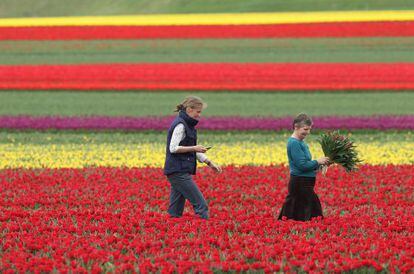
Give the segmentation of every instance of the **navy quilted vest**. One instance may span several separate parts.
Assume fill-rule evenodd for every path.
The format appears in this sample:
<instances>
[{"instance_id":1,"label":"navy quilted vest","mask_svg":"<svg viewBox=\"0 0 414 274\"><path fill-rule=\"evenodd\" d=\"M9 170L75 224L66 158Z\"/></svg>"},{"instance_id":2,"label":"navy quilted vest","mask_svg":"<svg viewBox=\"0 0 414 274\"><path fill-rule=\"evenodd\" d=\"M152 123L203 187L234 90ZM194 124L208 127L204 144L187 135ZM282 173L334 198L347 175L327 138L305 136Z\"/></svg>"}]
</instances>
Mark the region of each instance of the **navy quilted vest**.
<instances>
[{"instance_id":1,"label":"navy quilted vest","mask_svg":"<svg viewBox=\"0 0 414 274\"><path fill-rule=\"evenodd\" d=\"M184 111L180 111L178 115L172 123L168 131L166 149L166 158L164 168L164 174L167 175L178 172L185 173L196 174L196 152L182 153L170 153L169 147L174 129L178 124L182 123L185 128L185 138L178 144L181 146L195 146L197 143L197 132L195 128L198 122L198 121L192 118Z\"/></svg>"}]
</instances>

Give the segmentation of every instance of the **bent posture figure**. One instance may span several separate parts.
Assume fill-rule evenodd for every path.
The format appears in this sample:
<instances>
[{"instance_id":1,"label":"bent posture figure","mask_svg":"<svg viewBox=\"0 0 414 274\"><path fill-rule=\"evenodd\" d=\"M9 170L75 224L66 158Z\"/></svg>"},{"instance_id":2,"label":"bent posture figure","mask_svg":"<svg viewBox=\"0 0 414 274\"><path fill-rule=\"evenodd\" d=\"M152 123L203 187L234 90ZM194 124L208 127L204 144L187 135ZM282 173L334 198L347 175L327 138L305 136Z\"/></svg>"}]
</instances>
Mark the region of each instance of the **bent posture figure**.
<instances>
[{"instance_id":1,"label":"bent posture figure","mask_svg":"<svg viewBox=\"0 0 414 274\"><path fill-rule=\"evenodd\" d=\"M279 219L285 218L302 221L306 221L319 216L323 217L322 208L318 197L314 190L316 178L316 173L320 165L326 164L330 161L328 157L323 157L313 161L308 145L303 141L310 133L312 126L312 121L310 117L305 114L300 114L293 120L293 135L288 139L287 148L287 153L289 162L290 178L288 188L288 193L280 213Z\"/></svg>"}]
</instances>

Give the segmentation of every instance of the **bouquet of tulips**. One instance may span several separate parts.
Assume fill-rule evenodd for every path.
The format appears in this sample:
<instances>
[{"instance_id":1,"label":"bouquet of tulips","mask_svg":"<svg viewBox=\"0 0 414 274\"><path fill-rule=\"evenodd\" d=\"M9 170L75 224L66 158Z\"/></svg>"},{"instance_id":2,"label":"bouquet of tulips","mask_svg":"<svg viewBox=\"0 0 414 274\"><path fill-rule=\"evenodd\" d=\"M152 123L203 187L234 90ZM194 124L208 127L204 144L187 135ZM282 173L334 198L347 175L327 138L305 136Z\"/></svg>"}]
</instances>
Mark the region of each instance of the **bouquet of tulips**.
<instances>
[{"instance_id":1,"label":"bouquet of tulips","mask_svg":"<svg viewBox=\"0 0 414 274\"><path fill-rule=\"evenodd\" d=\"M357 169L357 165L362 161L358 157L357 151L355 150L356 146L354 144L349 138L340 134L339 131L332 131L321 134L318 140L326 157L329 157L331 164L335 163L344 167L347 172L353 171ZM324 175L327 170L328 166L324 165L320 167L320 169Z\"/></svg>"}]
</instances>

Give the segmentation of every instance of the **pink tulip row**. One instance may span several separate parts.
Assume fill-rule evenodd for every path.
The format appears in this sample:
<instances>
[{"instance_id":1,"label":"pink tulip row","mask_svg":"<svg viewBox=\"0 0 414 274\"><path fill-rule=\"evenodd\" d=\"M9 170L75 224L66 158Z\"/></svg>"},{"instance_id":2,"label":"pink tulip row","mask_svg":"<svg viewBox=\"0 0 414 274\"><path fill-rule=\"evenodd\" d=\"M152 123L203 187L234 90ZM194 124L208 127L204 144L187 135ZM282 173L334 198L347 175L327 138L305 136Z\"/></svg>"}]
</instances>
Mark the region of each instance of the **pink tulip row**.
<instances>
[{"instance_id":1,"label":"pink tulip row","mask_svg":"<svg viewBox=\"0 0 414 274\"><path fill-rule=\"evenodd\" d=\"M161 117L119 117L99 116L77 117L41 116L0 116L0 128L23 130L28 129L45 130L49 129L72 130L86 129L92 130L166 130L174 118L173 116ZM328 116L314 117L314 129L334 129L357 130L369 129L376 130L414 130L414 115L405 115L403 116L357 116L353 117L349 116ZM241 117L231 116L229 117L203 117L200 121L198 128L208 130L290 130L292 127L292 117Z\"/></svg>"}]
</instances>

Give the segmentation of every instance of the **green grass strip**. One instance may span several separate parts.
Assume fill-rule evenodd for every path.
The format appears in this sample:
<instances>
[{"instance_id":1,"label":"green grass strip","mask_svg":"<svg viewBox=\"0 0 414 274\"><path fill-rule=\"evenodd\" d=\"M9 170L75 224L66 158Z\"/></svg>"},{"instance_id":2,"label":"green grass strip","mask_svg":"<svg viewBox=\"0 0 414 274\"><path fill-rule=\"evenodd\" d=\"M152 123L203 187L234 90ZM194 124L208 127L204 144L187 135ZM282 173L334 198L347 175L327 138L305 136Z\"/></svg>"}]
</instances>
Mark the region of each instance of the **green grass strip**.
<instances>
[{"instance_id":1,"label":"green grass strip","mask_svg":"<svg viewBox=\"0 0 414 274\"><path fill-rule=\"evenodd\" d=\"M209 13L232 12L266 12L297 11L315 11L324 10L329 11L352 10L386 10L395 9L399 10L410 9L414 9L414 2L406 0L367 0L361 1L339 0L292 0L288 1L284 0L251 0L247 1L233 0L211 0L207 1L199 0L177 0L173 1L157 0L142 0L138 1L126 0L120 0L116 1L108 0L92 0L88 1L78 0L72 0L69 5L64 0L41 0L37 1L25 0L3 0L0 5L0 17L36 17L59 16L109 15L136 14L171 13Z\"/></svg>"},{"instance_id":2,"label":"green grass strip","mask_svg":"<svg viewBox=\"0 0 414 274\"><path fill-rule=\"evenodd\" d=\"M0 64L6 65L25 64L71 64L94 63L133 63L139 62L158 63L171 62L175 63L198 62L205 63L220 62L261 62L265 63L292 62L323 62L327 63L338 62L414 62L414 37L400 37L398 38L337 38L271 39L178 39L144 40L122 40L50 41L0 41Z\"/></svg>"},{"instance_id":3,"label":"green grass strip","mask_svg":"<svg viewBox=\"0 0 414 274\"><path fill-rule=\"evenodd\" d=\"M18 132L0 131L0 143L5 144L34 144L38 145L55 144L95 144L118 143L126 145L131 144L153 143L164 144L166 141L166 132L110 132L64 131L47 131L43 132L35 131L24 131ZM268 143L282 142L287 140L292 132L271 132L267 131L253 132L245 132L235 131L231 132L221 131L200 131L198 139L200 144L228 144L242 142L254 142L259 144ZM414 142L414 134L409 131L398 132L394 131L375 131L370 132L366 131L346 132L344 130L343 134L349 134L349 137L357 143L382 142L380 143L391 142ZM316 130L306 138L307 142L315 142L319 136L320 132Z\"/></svg>"},{"instance_id":4,"label":"green grass strip","mask_svg":"<svg viewBox=\"0 0 414 274\"><path fill-rule=\"evenodd\" d=\"M340 92L336 93L312 92L282 92L278 93L232 92L149 92L97 92L89 91L85 92L51 91L46 92L38 91L0 91L0 115L31 115L35 116L48 115L71 116L93 115L108 116L161 116L174 115L173 111L176 105L182 101L185 96L192 94L200 96L208 103L208 108L204 110L203 115L208 116L271 116L275 117L292 116L300 112L305 112L313 116L338 115L342 116L373 115L406 115L413 114L414 104L414 93L410 92Z\"/></svg>"}]
</instances>

